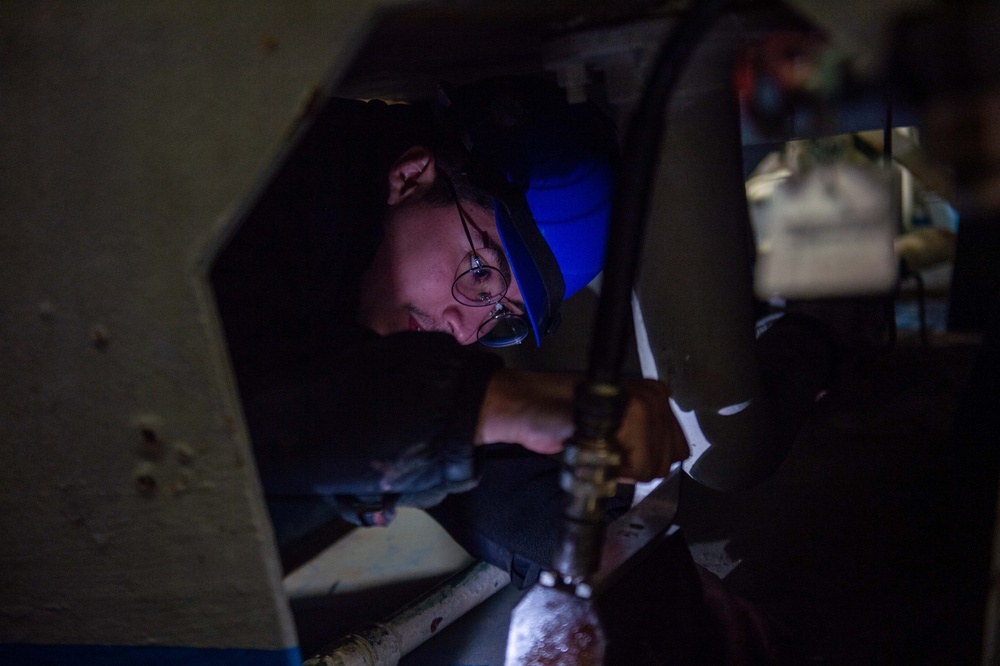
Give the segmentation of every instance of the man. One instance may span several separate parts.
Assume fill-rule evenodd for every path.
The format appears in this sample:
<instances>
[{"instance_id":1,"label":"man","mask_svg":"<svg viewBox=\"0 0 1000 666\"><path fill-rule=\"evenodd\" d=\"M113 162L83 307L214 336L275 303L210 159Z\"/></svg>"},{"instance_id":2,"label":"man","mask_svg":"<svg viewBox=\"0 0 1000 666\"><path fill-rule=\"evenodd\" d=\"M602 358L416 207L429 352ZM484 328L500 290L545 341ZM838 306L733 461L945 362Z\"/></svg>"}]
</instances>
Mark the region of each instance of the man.
<instances>
[{"instance_id":1,"label":"man","mask_svg":"<svg viewBox=\"0 0 1000 666\"><path fill-rule=\"evenodd\" d=\"M537 342L557 325L559 303L599 273L609 208L615 145L610 124L592 105L569 107L557 88L535 80L505 79L465 86L432 105L399 105L331 100L320 110L217 260L211 272L259 468L281 546L290 543L316 521L298 511L318 498L356 524L386 524L396 505L438 506L434 514L471 553L510 569L527 584L547 561L560 498L556 481L557 463L545 455L558 452L572 432L572 393L579 376L508 370L476 341L495 347L531 337ZM619 436L623 452L622 477L642 480L662 476L688 452L662 384L635 379Z\"/></svg>"}]
</instances>

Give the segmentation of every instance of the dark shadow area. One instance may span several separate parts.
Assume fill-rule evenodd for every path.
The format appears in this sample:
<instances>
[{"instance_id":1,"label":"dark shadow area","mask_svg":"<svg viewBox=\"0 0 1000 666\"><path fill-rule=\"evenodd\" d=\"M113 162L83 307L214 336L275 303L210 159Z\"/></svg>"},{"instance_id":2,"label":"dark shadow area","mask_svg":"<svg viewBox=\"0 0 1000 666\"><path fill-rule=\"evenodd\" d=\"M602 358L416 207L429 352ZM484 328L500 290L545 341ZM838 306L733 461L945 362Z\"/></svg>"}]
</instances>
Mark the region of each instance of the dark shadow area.
<instances>
[{"instance_id":1,"label":"dark shadow area","mask_svg":"<svg viewBox=\"0 0 1000 666\"><path fill-rule=\"evenodd\" d=\"M985 413L969 416L969 381L982 348L968 338L937 333L926 348L908 338L866 367L854 369L822 400L778 473L753 490L729 495L712 491L686 478L678 521L703 558L711 559L712 553L739 563L725 579L730 590L756 602L786 624L798 640L805 655L825 664L933 663L977 663L996 490L997 450L973 442L969 431L980 431L974 420L985 418Z\"/></svg>"}]
</instances>

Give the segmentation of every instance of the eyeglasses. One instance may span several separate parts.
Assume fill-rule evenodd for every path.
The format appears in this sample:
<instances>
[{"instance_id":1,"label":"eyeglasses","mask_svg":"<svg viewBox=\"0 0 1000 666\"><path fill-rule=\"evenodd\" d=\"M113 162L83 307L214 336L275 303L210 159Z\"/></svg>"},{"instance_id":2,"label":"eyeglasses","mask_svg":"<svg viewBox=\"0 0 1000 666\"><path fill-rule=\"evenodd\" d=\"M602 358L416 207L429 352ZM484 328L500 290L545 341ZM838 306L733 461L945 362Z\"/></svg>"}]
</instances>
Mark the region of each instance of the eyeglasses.
<instances>
[{"instance_id":1,"label":"eyeglasses","mask_svg":"<svg viewBox=\"0 0 1000 666\"><path fill-rule=\"evenodd\" d=\"M477 340L488 347L497 348L518 344L526 338L531 327L525 317L510 310L503 304L510 282L509 264L501 249L492 245L486 236L483 249L477 251L473 242L466 217L450 179L443 175L454 201L471 251L460 266L464 268L467 262L470 267L459 274L452 286L452 295L458 303L471 307L494 307L477 329Z\"/></svg>"}]
</instances>

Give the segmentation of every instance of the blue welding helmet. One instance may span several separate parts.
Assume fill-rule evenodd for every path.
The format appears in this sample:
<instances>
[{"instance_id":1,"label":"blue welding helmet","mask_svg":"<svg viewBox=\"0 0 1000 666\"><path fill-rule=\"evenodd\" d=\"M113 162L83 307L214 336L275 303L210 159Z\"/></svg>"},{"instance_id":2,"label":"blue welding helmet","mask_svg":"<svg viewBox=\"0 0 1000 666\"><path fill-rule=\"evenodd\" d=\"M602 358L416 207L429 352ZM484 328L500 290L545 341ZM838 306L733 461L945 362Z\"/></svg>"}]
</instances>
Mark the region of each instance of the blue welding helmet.
<instances>
[{"instance_id":1,"label":"blue welding helmet","mask_svg":"<svg viewBox=\"0 0 1000 666\"><path fill-rule=\"evenodd\" d=\"M589 284L602 270L611 210L613 184L618 158L617 137L611 120L593 103L569 104L562 89L544 80L524 77L506 77L473 83L445 93L449 113L458 126L463 144L470 155L469 180L493 195L499 234L521 293L536 341L540 345L542 336L553 333L560 322L558 310L563 300Z\"/></svg>"}]
</instances>

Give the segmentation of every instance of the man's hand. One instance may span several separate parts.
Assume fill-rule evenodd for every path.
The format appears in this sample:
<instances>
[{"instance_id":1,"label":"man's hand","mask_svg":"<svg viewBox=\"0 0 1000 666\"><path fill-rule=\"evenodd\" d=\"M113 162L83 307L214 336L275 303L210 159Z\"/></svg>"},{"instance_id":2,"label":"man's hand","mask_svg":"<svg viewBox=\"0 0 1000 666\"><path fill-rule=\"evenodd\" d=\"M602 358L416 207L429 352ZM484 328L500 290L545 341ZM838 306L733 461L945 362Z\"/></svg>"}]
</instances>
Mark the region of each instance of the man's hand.
<instances>
[{"instance_id":1,"label":"man's hand","mask_svg":"<svg viewBox=\"0 0 1000 666\"><path fill-rule=\"evenodd\" d=\"M507 442L520 444L531 451L548 454L561 451L564 443L574 432L573 413L573 391L582 378L576 374L501 370L495 374L488 387L480 413L476 436L476 444ZM622 424L617 434L623 457L620 475L624 479L643 481L666 476L672 464L689 456L687 442L669 404L669 389L661 382L642 379L627 379L624 383L628 401Z\"/></svg>"}]
</instances>

